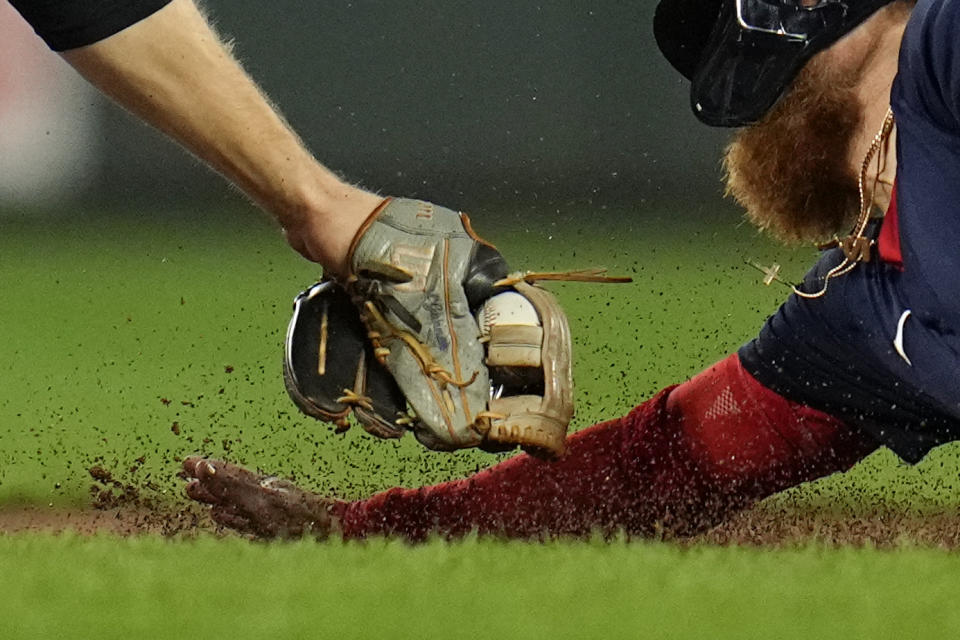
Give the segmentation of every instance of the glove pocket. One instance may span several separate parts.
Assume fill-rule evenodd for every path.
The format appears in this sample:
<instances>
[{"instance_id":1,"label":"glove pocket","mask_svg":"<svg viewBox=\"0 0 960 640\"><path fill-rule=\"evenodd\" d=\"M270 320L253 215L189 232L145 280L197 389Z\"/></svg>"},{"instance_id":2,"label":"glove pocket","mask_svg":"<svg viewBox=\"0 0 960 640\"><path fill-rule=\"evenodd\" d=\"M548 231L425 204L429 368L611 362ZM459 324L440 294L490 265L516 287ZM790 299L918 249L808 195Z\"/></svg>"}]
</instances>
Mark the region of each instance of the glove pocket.
<instances>
[{"instance_id":1,"label":"glove pocket","mask_svg":"<svg viewBox=\"0 0 960 640\"><path fill-rule=\"evenodd\" d=\"M489 368L491 381L496 386L501 385L510 390L542 391L543 383L542 346L544 333L542 327L525 325L504 325L491 325L489 332L489 338L485 362Z\"/></svg>"},{"instance_id":2,"label":"glove pocket","mask_svg":"<svg viewBox=\"0 0 960 640\"><path fill-rule=\"evenodd\" d=\"M489 367L493 394L489 403L489 427L484 439L496 447L507 445L519 445L527 452L542 458L557 458L564 454L566 432L573 415L570 334L565 315L554 297L547 291L522 282L515 285L516 291L532 304L536 311L539 324L490 324L486 363Z\"/></svg>"}]
</instances>

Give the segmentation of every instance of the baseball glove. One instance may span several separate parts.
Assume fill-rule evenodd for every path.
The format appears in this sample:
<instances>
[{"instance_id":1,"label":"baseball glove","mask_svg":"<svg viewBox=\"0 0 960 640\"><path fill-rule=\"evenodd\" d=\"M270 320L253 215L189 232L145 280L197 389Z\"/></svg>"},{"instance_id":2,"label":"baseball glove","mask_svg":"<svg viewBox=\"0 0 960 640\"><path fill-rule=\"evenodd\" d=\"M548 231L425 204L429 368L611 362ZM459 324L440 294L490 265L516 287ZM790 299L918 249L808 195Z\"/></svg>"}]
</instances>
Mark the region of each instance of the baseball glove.
<instances>
[{"instance_id":1,"label":"baseball glove","mask_svg":"<svg viewBox=\"0 0 960 640\"><path fill-rule=\"evenodd\" d=\"M351 410L363 427L379 437L397 437L408 429L428 448L445 451L475 446L498 451L518 446L544 458L563 454L566 430L573 414L570 335L565 316L552 295L531 283L536 279L611 280L595 272L508 275L507 263L495 248L475 235L466 215L425 202L399 199L385 201L364 224L350 250L351 275L319 284L298 296L287 335L284 377L292 399L306 414L344 426ZM536 309L537 326L499 326L483 337L475 316L487 300L503 291L516 291Z\"/></svg>"}]
</instances>

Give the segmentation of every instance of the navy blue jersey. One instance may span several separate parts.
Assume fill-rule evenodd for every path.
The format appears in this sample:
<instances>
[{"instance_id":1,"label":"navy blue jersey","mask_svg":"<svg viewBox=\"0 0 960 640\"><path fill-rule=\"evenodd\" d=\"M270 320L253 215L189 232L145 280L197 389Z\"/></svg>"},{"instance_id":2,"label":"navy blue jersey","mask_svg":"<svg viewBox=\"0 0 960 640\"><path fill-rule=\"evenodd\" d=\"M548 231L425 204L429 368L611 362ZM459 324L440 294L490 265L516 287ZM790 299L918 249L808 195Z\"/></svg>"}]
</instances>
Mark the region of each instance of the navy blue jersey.
<instances>
[{"instance_id":1,"label":"navy blue jersey","mask_svg":"<svg viewBox=\"0 0 960 640\"><path fill-rule=\"evenodd\" d=\"M945 326L960 332L960 3L955 0L921 0L914 10L902 42L898 74L894 82L891 100L898 127L898 190L900 241L904 262L902 289L907 303L920 306ZM951 341L951 347L960 352L960 343Z\"/></svg>"},{"instance_id":2,"label":"navy blue jersey","mask_svg":"<svg viewBox=\"0 0 960 640\"><path fill-rule=\"evenodd\" d=\"M891 101L897 124L897 165L895 210L885 223L896 223L894 239L899 245L900 265L878 260L858 265L851 273L831 280L825 296L811 300L792 295L762 329L760 336L740 349L741 362L760 382L788 398L835 415L865 431L906 460L914 463L937 445L960 438L960 0L919 0L904 33ZM809 291L821 290L824 273L843 258L839 250L826 251L802 285Z\"/></svg>"},{"instance_id":3,"label":"navy blue jersey","mask_svg":"<svg viewBox=\"0 0 960 640\"><path fill-rule=\"evenodd\" d=\"M12 4L31 25L39 36L56 52L88 45L108 37L145 18L170 2L170 0L9 0Z\"/></svg>"}]
</instances>

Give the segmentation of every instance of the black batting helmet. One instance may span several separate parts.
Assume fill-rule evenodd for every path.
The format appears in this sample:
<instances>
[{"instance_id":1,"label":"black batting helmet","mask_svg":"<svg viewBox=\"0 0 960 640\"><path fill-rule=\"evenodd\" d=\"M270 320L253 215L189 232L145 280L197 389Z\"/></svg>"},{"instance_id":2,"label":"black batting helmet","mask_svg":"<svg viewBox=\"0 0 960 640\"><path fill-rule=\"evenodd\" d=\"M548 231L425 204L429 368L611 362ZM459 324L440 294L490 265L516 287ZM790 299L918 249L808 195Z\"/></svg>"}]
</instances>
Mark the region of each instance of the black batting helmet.
<instances>
[{"instance_id":1,"label":"black batting helmet","mask_svg":"<svg viewBox=\"0 0 960 640\"><path fill-rule=\"evenodd\" d=\"M777 100L805 63L816 53L830 46L892 0L660 0L654 18L654 32L660 50L671 64L691 81L691 105L697 117L706 124L714 126L743 126L759 120Z\"/></svg>"}]
</instances>

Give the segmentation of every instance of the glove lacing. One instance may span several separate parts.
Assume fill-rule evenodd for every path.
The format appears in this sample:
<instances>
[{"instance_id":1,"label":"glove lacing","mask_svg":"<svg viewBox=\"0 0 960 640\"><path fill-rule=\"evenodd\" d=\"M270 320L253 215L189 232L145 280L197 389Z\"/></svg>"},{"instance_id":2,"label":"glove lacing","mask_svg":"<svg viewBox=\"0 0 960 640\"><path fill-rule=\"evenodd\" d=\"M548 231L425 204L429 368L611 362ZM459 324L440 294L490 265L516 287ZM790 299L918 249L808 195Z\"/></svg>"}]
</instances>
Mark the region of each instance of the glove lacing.
<instances>
[{"instance_id":1,"label":"glove lacing","mask_svg":"<svg viewBox=\"0 0 960 640\"><path fill-rule=\"evenodd\" d=\"M563 272L516 272L494 283L494 287L501 287L512 286L522 282L534 284L538 281L557 281L611 283L627 283L632 282L632 277L607 276L605 268L593 268L589 269L575 270Z\"/></svg>"},{"instance_id":2,"label":"glove lacing","mask_svg":"<svg viewBox=\"0 0 960 640\"><path fill-rule=\"evenodd\" d=\"M368 329L367 335L374 348L374 355L381 364L385 364L386 358L390 352L389 348L383 346L383 341L390 339L399 339L406 345L419 364L424 374L438 381L443 386L449 385L458 388L465 388L474 382L480 373L476 370L468 380L458 380L448 371L435 360L429 351L418 338L408 331L398 328L386 319L372 300L364 303L364 308L373 320L367 323ZM368 327L372 326L389 328L390 332L386 335L380 331Z\"/></svg>"}]
</instances>

